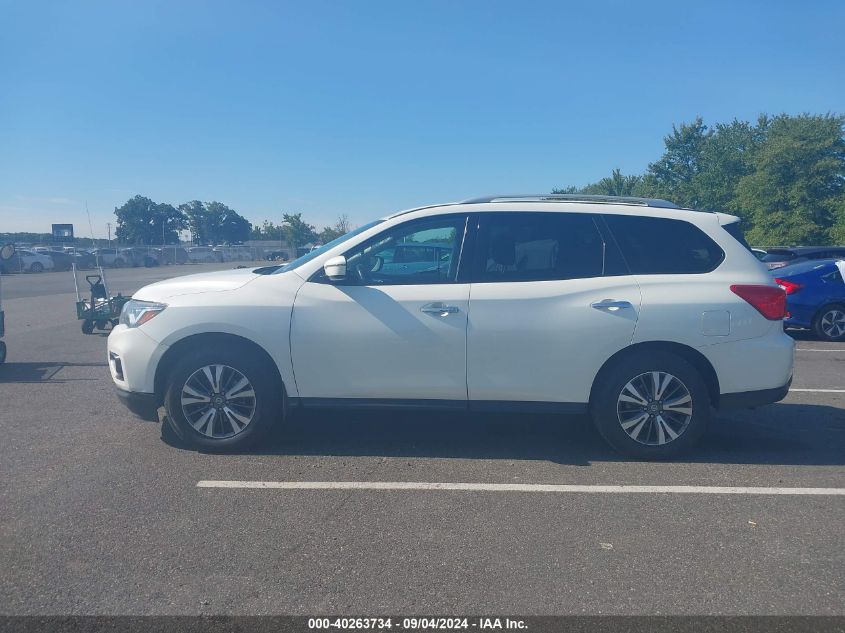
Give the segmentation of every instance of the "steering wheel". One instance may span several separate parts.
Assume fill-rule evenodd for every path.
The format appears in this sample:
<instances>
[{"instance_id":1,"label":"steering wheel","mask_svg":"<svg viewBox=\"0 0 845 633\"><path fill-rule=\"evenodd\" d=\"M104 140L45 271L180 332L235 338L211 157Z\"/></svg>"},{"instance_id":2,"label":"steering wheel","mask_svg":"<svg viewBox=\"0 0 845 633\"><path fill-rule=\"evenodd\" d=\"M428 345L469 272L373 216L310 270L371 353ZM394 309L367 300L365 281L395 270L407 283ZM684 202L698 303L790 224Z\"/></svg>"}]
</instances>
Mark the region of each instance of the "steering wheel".
<instances>
[{"instance_id":1,"label":"steering wheel","mask_svg":"<svg viewBox=\"0 0 845 633\"><path fill-rule=\"evenodd\" d=\"M370 277L371 273L377 272L381 270L384 264L384 259L380 256L375 255L362 259L354 265L355 274L359 282L364 285L368 285L372 280Z\"/></svg>"}]
</instances>

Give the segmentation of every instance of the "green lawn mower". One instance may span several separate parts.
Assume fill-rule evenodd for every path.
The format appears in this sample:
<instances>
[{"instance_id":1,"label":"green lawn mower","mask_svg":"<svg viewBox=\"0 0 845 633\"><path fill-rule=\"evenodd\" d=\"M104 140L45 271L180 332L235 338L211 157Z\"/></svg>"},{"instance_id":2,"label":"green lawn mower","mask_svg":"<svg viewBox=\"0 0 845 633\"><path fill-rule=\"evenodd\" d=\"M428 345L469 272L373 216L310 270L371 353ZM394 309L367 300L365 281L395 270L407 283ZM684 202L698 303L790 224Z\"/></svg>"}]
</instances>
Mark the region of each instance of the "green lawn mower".
<instances>
[{"instance_id":1,"label":"green lawn mower","mask_svg":"<svg viewBox=\"0 0 845 633\"><path fill-rule=\"evenodd\" d=\"M119 293L115 296L110 296L107 287L104 273L101 266L98 275L86 275L85 279L90 288L90 299L81 299L75 263L72 268L76 293L76 306L77 318L82 321L81 329L84 334L89 335L94 333L95 329L104 331L117 325L122 308L131 298Z\"/></svg>"}]
</instances>

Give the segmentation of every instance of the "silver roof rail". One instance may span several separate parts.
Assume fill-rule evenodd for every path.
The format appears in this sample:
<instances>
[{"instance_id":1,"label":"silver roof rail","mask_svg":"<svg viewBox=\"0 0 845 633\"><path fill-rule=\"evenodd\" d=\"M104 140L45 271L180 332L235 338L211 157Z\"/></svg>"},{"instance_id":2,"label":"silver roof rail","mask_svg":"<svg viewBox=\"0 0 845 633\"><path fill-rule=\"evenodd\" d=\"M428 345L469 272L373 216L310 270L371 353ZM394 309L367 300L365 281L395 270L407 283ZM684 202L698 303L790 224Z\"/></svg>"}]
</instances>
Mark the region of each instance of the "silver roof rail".
<instances>
[{"instance_id":1,"label":"silver roof rail","mask_svg":"<svg viewBox=\"0 0 845 633\"><path fill-rule=\"evenodd\" d=\"M459 204L470 204L519 201L550 202L560 201L565 202L579 202L605 204L623 204L674 209L681 208L674 203L663 199L621 196L573 194L522 194L520 195L500 195L484 196L463 200Z\"/></svg>"}]
</instances>

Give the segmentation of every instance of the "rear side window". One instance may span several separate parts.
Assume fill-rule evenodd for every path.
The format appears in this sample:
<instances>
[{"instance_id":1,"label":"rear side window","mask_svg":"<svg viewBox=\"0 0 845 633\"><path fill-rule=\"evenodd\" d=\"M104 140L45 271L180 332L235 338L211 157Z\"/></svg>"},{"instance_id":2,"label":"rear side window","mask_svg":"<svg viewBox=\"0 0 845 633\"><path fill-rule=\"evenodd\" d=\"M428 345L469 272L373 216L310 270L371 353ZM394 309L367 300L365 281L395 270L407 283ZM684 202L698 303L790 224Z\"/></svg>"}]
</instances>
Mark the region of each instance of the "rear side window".
<instances>
[{"instance_id":1,"label":"rear side window","mask_svg":"<svg viewBox=\"0 0 845 633\"><path fill-rule=\"evenodd\" d=\"M486 216L479 239L475 279L491 282L561 280L602 276L604 272L604 241L592 216L588 214L568 213L537 213L522 212L514 214L504 213L492 213Z\"/></svg>"},{"instance_id":2,"label":"rear side window","mask_svg":"<svg viewBox=\"0 0 845 633\"><path fill-rule=\"evenodd\" d=\"M673 219L618 215L604 215L605 219L617 241L632 273L637 274L693 274L710 272L720 265L724 258L724 253L720 247L701 230L689 222Z\"/></svg>"}]
</instances>

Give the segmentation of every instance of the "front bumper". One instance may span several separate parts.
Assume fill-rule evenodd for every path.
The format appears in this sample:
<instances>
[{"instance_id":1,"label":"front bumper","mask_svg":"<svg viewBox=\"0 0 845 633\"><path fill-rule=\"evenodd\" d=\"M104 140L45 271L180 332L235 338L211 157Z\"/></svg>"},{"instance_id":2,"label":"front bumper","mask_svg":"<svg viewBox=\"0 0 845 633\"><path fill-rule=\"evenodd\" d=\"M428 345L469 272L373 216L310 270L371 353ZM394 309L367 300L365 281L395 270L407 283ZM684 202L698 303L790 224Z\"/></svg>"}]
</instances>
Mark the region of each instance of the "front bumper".
<instances>
[{"instance_id":1,"label":"front bumper","mask_svg":"<svg viewBox=\"0 0 845 633\"><path fill-rule=\"evenodd\" d=\"M135 415L143 420L157 422L159 421L158 413L158 409L160 405L158 399L154 393L133 392L124 390L116 386L116 393L119 400Z\"/></svg>"},{"instance_id":2,"label":"front bumper","mask_svg":"<svg viewBox=\"0 0 845 633\"><path fill-rule=\"evenodd\" d=\"M781 387L776 388L733 393L721 394L719 400L719 410L732 409L754 408L777 402L785 398L789 391L793 379L790 377L789 381Z\"/></svg>"},{"instance_id":3,"label":"front bumper","mask_svg":"<svg viewBox=\"0 0 845 633\"><path fill-rule=\"evenodd\" d=\"M111 331L107 341L107 353L112 379L118 388L128 392L139 393L153 393L155 389L155 370L167 347L158 343L144 332L144 328L128 328L124 325L118 325Z\"/></svg>"}]
</instances>

